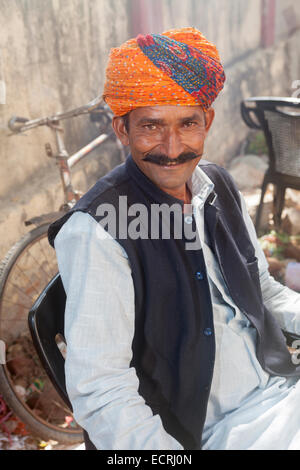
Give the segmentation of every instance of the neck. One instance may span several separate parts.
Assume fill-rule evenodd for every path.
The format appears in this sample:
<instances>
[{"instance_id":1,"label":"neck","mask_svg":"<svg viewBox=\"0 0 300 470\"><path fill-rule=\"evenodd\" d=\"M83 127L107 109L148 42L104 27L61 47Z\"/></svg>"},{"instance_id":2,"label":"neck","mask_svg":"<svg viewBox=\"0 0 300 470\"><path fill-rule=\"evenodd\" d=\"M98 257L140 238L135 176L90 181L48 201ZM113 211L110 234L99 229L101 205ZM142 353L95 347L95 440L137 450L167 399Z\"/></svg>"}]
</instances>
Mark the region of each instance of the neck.
<instances>
[{"instance_id":1,"label":"neck","mask_svg":"<svg viewBox=\"0 0 300 470\"><path fill-rule=\"evenodd\" d=\"M167 189L161 188L162 190L170 195L175 198L182 200L184 203L185 204L191 204L192 195L186 183L183 187L174 189Z\"/></svg>"}]
</instances>

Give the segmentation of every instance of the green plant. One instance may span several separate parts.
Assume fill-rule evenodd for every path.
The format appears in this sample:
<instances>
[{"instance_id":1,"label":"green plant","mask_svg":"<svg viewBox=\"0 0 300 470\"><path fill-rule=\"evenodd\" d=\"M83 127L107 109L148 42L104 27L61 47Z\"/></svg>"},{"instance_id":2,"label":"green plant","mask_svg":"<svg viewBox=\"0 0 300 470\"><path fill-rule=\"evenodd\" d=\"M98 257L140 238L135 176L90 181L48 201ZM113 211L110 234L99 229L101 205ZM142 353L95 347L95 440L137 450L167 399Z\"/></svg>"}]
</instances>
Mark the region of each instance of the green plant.
<instances>
[{"instance_id":1,"label":"green plant","mask_svg":"<svg viewBox=\"0 0 300 470\"><path fill-rule=\"evenodd\" d=\"M258 131L248 137L248 142L246 148L246 153L250 154L259 155L268 154L268 150L264 134L262 131Z\"/></svg>"},{"instance_id":2,"label":"green plant","mask_svg":"<svg viewBox=\"0 0 300 470\"><path fill-rule=\"evenodd\" d=\"M258 239L262 248L264 252L267 257L273 257L279 260L283 260L287 257L294 257L298 259L300 253L298 245L300 236L290 236L283 232L279 232L272 230L271 232L266 234L262 236Z\"/></svg>"}]
</instances>

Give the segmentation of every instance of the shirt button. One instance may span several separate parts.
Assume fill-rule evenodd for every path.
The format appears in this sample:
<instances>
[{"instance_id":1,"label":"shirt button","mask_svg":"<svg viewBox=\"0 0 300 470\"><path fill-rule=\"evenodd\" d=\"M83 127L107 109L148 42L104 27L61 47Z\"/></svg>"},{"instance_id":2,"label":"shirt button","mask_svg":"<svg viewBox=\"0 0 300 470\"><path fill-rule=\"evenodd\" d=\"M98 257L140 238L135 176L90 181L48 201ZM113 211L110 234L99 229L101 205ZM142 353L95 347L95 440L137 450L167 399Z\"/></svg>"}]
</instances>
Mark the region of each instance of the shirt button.
<instances>
[{"instance_id":1,"label":"shirt button","mask_svg":"<svg viewBox=\"0 0 300 470\"><path fill-rule=\"evenodd\" d=\"M196 279L199 280L203 280L204 276L203 276L202 272L198 271L195 276L196 276Z\"/></svg>"},{"instance_id":2,"label":"shirt button","mask_svg":"<svg viewBox=\"0 0 300 470\"><path fill-rule=\"evenodd\" d=\"M212 329L210 328L205 328L203 332L205 336L211 336L212 334Z\"/></svg>"},{"instance_id":3,"label":"shirt button","mask_svg":"<svg viewBox=\"0 0 300 470\"><path fill-rule=\"evenodd\" d=\"M184 218L186 224L192 224L193 220L192 216L186 216L185 219Z\"/></svg>"}]
</instances>

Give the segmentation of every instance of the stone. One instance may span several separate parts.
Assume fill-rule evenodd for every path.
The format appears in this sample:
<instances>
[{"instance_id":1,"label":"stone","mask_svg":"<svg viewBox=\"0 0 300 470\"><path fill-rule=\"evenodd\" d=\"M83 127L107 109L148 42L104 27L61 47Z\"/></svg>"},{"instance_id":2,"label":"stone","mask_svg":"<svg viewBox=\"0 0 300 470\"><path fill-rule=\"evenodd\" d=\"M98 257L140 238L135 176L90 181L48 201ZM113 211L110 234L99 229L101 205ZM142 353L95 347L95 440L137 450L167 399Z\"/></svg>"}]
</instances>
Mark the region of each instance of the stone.
<instances>
[{"instance_id":1,"label":"stone","mask_svg":"<svg viewBox=\"0 0 300 470\"><path fill-rule=\"evenodd\" d=\"M264 172L265 172L268 167L268 157L265 155L258 156L258 155L251 154L247 154L245 155L240 155L231 160L230 164L230 168L234 168L238 165L242 163L246 164L250 166L258 169Z\"/></svg>"},{"instance_id":2,"label":"stone","mask_svg":"<svg viewBox=\"0 0 300 470\"><path fill-rule=\"evenodd\" d=\"M285 207L295 207L300 206L300 191L294 190L290 188L288 188L286 189L285 200Z\"/></svg>"},{"instance_id":3,"label":"stone","mask_svg":"<svg viewBox=\"0 0 300 470\"><path fill-rule=\"evenodd\" d=\"M246 155L234 158L231 162L228 170L240 190L247 190L259 187L261 187L266 169L268 168L268 165L263 158L259 157L255 155Z\"/></svg>"},{"instance_id":4,"label":"stone","mask_svg":"<svg viewBox=\"0 0 300 470\"><path fill-rule=\"evenodd\" d=\"M285 209L284 212L285 216L283 217L281 226L282 230L290 235L300 235L300 205L296 206L298 207L290 207Z\"/></svg>"}]
</instances>

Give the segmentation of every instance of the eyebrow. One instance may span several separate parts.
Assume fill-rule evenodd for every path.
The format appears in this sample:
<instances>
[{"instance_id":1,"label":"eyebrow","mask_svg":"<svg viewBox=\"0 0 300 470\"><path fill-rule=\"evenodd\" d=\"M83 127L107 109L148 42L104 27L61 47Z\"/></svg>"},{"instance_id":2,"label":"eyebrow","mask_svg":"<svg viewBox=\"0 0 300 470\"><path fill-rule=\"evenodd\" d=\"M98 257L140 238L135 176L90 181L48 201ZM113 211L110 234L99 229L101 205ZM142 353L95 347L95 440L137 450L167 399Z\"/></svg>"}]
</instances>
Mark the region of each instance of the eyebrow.
<instances>
[{"instance_id":1,"label":"eyebrow","mask_svg":"<svg viewBox=\"0 0 300 470\"><path fill-rule=\"evenodd\" d=\"M152 124L164 125L167 122L163 119L155 118L150 118L144 117L139 120L137 124L139 125ZM202 120L203 121L199 115L195 113L193 113L193 114L180 119L180 123L184 123L186 122L198 120Z\"/></svg>"},{"instance_id":2,"label":"eyebrow","mask_svg":"<svg viewBox=\"0 0 300 470\"><path fill-rule=\"evenodd\" d=\"M191 115L181 119L181 122L185 122L201 120L202 121L204 120L202 115L200 118L199 114L194 113L194 114ZM201 118L202 116L202 120Z\"/></svg>"},{"instance_id":3,"label":"eyebrow","mask_svg":"<svg viewBox=\"0 0 300 470\"><path fill-rule=\"evenodd\" d=\"M165 122L165 120L156 118L149 118L145 117L140 119L137 124L139 125L148 124L164 124Z\"/></svg>"}]
</instances>

